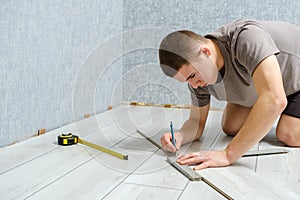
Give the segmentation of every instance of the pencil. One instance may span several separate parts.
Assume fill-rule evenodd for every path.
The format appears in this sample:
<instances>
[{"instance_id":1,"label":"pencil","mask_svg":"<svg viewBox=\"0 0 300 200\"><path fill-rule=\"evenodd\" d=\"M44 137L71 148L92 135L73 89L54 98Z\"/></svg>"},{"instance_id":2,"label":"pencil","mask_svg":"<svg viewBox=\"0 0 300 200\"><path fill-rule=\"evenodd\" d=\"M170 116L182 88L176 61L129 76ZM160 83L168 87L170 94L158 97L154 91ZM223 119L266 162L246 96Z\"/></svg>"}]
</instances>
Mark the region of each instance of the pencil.
<instances>
[{"instance_id":1,"label":"pencil","mask_svg":"<svg viewBox=\"0 0 300 200\"><path fill-rule=\"evenodd\" d=\"M170 125L172 139L172 143L175 148L176 148L176 140L174 135L174 131L172 122L171 120ZM176 150L176 157L177 155L177 148Z\"/></svg>"}]
</instances>

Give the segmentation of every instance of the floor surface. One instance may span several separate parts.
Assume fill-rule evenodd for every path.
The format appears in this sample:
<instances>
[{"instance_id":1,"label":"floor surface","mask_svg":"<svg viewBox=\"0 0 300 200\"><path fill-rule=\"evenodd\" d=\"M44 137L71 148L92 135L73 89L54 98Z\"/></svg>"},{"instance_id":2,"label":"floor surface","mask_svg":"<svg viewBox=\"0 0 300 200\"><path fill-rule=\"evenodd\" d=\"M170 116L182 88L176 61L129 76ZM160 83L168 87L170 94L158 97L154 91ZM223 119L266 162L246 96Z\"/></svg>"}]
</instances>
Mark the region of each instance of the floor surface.
<instances>
[{"instance_id":1,"label":"floor surface","mask_svg":"<svg viewBox=\"0 0 300 200\"><path fill-rule=\"evenodd\" d=\"M169 130L169 122L173 121L174 129L179 129L189 114L189 109L134 106L123 105L100 114L60 128L34 138L0 149L0 189L1 199L144 199L226 199L230 198L235 199L300 199L300 148L288 148L278 141L275 135L275 128L258 144L254 146L252 150L283 148L289 150L287 154L246 157L240 159L230 167L204 169L197 172L215 186L226 194L227 198L205 182L201 181L190 181L165 160L170 155L159 149L137 133L137 128L158 143L162 133ZM180 154L202 150L224 149L232 138L224 134L221 130L220 123L222 111L210 111L205 130L203 135L199 141L183 146L180 150ZM70 132L77 135L83 139L129 156L129 160L123 160L79 144L68 146L61 146L57 144L57 135Z\"/></svg>"}]
</instances>

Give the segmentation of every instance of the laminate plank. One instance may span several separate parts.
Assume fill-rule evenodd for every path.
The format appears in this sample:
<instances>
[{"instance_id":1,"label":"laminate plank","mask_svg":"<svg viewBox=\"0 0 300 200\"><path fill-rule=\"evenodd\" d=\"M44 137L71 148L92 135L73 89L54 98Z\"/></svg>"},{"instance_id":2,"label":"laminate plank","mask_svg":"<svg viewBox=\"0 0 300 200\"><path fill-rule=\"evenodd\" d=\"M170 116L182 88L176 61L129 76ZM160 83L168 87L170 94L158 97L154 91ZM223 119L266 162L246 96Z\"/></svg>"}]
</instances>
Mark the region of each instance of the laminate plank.
<instances>
[{"instance_id":1,"label":"laminate plank","mask_svg":"<svg viewBox=\"0 0 300 200\"><path fill-rule=\"evenodd\" d=\"M145 163L136 170L127 178L126 178L124 182L127 183L146 185L149 186L176 189L182 190L185 186L189 180L187 179L179 172L169 164L166 160L166 154L162 150L158 150L155 154L148 159Z\"/></svg>"},{"instance_id":2,"label":"laminate plank","mask_svg":"<svg viewBox=\"0 0 300 200\"><path fill-rule=\"evenodd\" d=\"M256 172L266 178L271 180L276 183L281 187L288 188L296 193L300 195L300 175L299 171L300 161L300 148L295 148L283 147L289 151L289 152L285 154L272 155L262 156L258 157L258 161L257 168ZM266 138L265 137L259 146L259 149L269 149L282 148L283 144L276 137L275 132L275 128L273 128Z\"/></svg>"},{"instance_id":3,"label":"laminate plank","mask_svg":"<svg viewBox=\"0 0 300 200\"><path fill-rule=\"evenodd\" d=\"M92 159L112 170L108 173L112 176L114 176L114 172L118 172L117 177L119 172L126 173L130 173L154 152L146 152L138 150L134 150L123 149L116 146L112 149L119 152L128 154L130 161L124 161L92 149L88 149L81 145L74 145L72 146L59 147L57 150L43 156L30 162L16 168L0 176L0 193L5 193L4 198L25 198L32 195L41 190L47 192L44 188L59 180L74 170L82 165L86 165ZM75 183L78 177L77 172L76 175L70 175L74 178L73 182ZM63 188L64 182L63 180L61 185L55 188ZM70 194L74 190L68 190ZM62 192L63 197L66 191ZM101 185L102 178L99 179ZM18 183L14 181L18 179ZM109 188L108 184L105 188ZM95 166L96 169L99 166ZM79 185L75 186L79 188ZM98 154L95 158L94 156Z\"/></svg>"},{"instance_id":4,"label":"laminate plank","mask_svg":"<svg viewBox=\"0 0 300 200\"><path fill-rule=\"evenodd\" d=\"M127 116L128 110L133 109L135 108L133 106L121 105L120 106L114 107L113 108L113 109L105 111L105 112L100 113L96 115L97 119L97 121L99 124L99 126L103 128L104 127Z\"/></svg>"},{"instance_id":5,"label":"laminate plank","mask_svg":"<svg viewBox=\"0 0 300 200\"><path fill-rule=\"evenodd\" d=\"M95 116L87 118L56 129L48 132L45 134L37 137L33 137L19 143L2 148L0 148L0 175L16 167L35 159L48 153L58 148L57 143L57 136L63 133L68 133L70 132L76 135L85 136L98 130L100 130L98 125L95 121ZM122 106L116 109L119 113L124 113L126 109L130 109L126 106ZM104 113L105 115L112 112L110 110ZM113 121L110 114L109 117L110 118L112 123ZM99 114L100 117L103 114ZM135 128L131 129L135 131ZM123 117L122 115L119 120ZM82 132L85 134L80 134Z\"/></svg>"},{"instance_id":6,"label":"laminate plank","mask_svg":"<svg viewBox=\"0 0 300 200\"><path fill-rule=\"evenodd\" d=\"M6 199L23 199L30 195L36 191L41 189L62 176L91 159L92 157L89 153L85 151L82 147L78 145L73 145L75 146L60 147L56 150L13 169L1 175L0 176L0 188L1 198Z\"/></svg>"},{"instance_id":7,"label":"laminate plank","mask_svg":"<svg viewBox=\"0 0 300 200\"><path fill-rule=\"evenodd\" d=\"M0 176L5 173L23 164L27 163L44 155L45 154L50 153L58 148L58 146L54 144L55 142L55 138L54 140L52 136L44 135L46 136L41 136L33 138L31 138L23 142L22 142L6 147L0 149Z\"/></svg>"},{"instance_id":8,"label":"laminate plank","mask_svg":"<svg viewBox=\"0 0 300 200\"><path fill-rule=\"evenodd\" d=\"M75 123L76 130L74 130L75 132L80 133L81 137L86 136L91 133L100 130L113 123L117 125L125 131L131 132L136 128L131 124L133 123L128 123L129 116L127 115L130 113L137 113L138 116L144 108L140 108L131 106L127 106L123 105L110 110L96 115L79 121ZM131 125L133 126L128 126Z\"/></svg>"},{"instance_id":9,"label":"laminate plank","mask_svg":"<svg viewBox=\"0 0 300 200\"><path fill-rule=\"evenodd\" d=\"M169 122L173 121L176 129L180 128L189 115L189 109L181 109L154 107L130 106L120 106L111 110L52 131L44 135L30 139L15 145L0 149L0 191L2 199L55 199L96 199L100 198L111 199L126 197L130 197L134 199L146 199L161 198L164 194L163 199L185 199L189 198L224 199L224 197L203 182L190 182L187 178L165 161L170 154L164 152L136 133L136 129L140 129L159 144L161 135L169 130ZM298 170L300 155L299 148L289 148L289 154L242 158L231 166L224 168L213 168L197 171L200 175L204 177L235 199L300 199L299 175ZM203 135L199 140L182 146L179 152L180 155L195 151L221 149L225 148L232 138L225 135L221 130L221 111L210 111ZM64 147L57 145L57 135L71 132L91 142L124 154L129 154L129 160L125 161L84 146L80 144ZM280 142L274 138L274 128L261 143L251 149L266 149L283 146Z\"/></svg>"},{"instance_id":10,"label":"laminate plank","mask_svg":"<svg viewBox=\"0 0 300 200\"><path fill-rule=\"evenodd\" d=\"M120 115L116 115L116 120L115 118L114 122L119 128L123 132L128 135L129 135L134 131L137 129L147 126L151 126L157 123L153 120L159 119L165 115L165 108L153 107L131 106L133 108L130 110L124 115L124 112L122 118L118 119L118 116L121 116Z\"/></svg>"},{"instance_id":11,"label":"laminate plank","mask_svg":"<svg viewBox=\"0 0 300 200\"><path fill-rule=\"evenodd\" d=\"M300 196L293 192L287 188L281 187L275 182L264 177L243 166L231 166L223 168L211 168L202 170L197 172L202 176L207 179L216 186L228 195L235 199L263 199L261 200L270 199L274 200L276 199L280 200L285 199L299 199Z\"/></svg>"},{"instance_id":12,"label":"laminate plank","mask_svg":"<svg viewBox=\"0 0 300 200\"><path fill-rule=\"evenodd\" d=\"M136 151L131 150L129 153L127 150L129 156L129 160L121 160L106 154L100 154L77 168L56 180L50 183L43 188L30 195L29 199L100 199L104 197L113 190L131 173L147 159L154 152L146 152L135 150ZM120 149L112 148L112 150L120 151Z\"/></svg>"},{"instance_id":13,"label":"laminate plank","mask_svg":"<svg viewBox=\"0 0 300 200\"><path fill-rule=\"evenodd\" d=\"M141 155L145 155L149 153L149 155L153 154L156 148L143 139L138 139L136 132L129 136L126 135L119 130L120 129L113 124L110 124L110 126L103 128L107 130L100 133L96 132L87 136L85 139L103 147L108 148L115 151L129 156L128 162L121 162L124 161L110 155L89 147L81 144L76 144L79 145L87 152L96 159L100 156L107 156L102 160L106 161L102 164L105 164L107 161L109 165L116 166L115 169L123 171L131 171L130 166L135 166L136 162L136 158L134 157L138 157Z\"/></svg>"},{"instance_id":14,"label":"laminate plank","mask_svg":"<svg viewBox=\"0 0 300 200\"><path fill-rule=\"evenodd\" d=\"M8 171L25 163L29 162L55 150L59 147L57 144L57 137L61 132L62 128L54 130L46 133L46 134L35 137L33 137L19 143L6 147L0 149L0 175ZM62 129L67 130L67 129L72 130L73 125L68 125Z\"/></svg>"},{"instance_id":15,"label":"laminate plank","mask_svg":"<svg viewBox=\"0 0 300 200\"><path fill-rule=\"evenodd\" d=\"M104 200L124 199L124 198L128 199L137 200L144 200L163 199L177 199L179 196L181 192L180 190L165 188L152 187L144 185L140 185L125 183L123 183L117 187L114 191L104 198Z\"/></svg>"},{"instance_id":16,"label":"laminate plank","mask_svg":"<svg viewBox=\"0 0 300 200\"><path fill-rule=\"evenodd\" d=\"M130 133L124 132L115 124L113 122L112 124L92 133L91 133L85 137L79 137L81 138L88 141L106 148L108 148L115 145L116 144L130 136L130 135L135 134L135 129L132 130L134 131Z\"/></svg>"},{"instance_id":17,"label":"laminate plank","mask_svg":"<svg viewBox=\"0 0 300 200\"><path fill-rule=\"evenodd\" d=\"M127 183L141 185L145 186L145 185L153 187L164 188L170 188L174 189L181 190L181 189L185 191L185 185L190 182L187 178L166 162L166 157L171 155L159 149L157 152L133 173L122 183ZM203 182L199 183L198 181L199 185L199 191L205 193L200 196L213 197L213 199L224 199L220 194L213 190L209 187ZM190 193L189 189L188 192L183 194L183 199L187 199L191 195L192 197L200 194L195 191ZM191 150L197 146L199 146L200 142L195 142L188 146L184 146L184 148L188 148ZM152 192L157 195L158 190Z\"/></svg>"},{"instance_id":18,"label":"laminate plank","mask_svg":"<svg viewBox=\"0 0 300 200\"><path fill-rule=\"evenodd\" d=\"M199 148L199 152L201 150L216 150L215 146L218 144L219 140L220 135L221 137L221 131L220 133L221 128L221 124L222 112L220 111L211 111L210 109L203 134L199 140L202 144Z\"/></svg>"},{"instance_id":19,"label":"laminate plank","mask_svg":"<svg viewBox=\"0 0 300 200\"><path fill-rule=\"evenodd\" d=\"M85 148L85 152L92 156L92 159L76 168L65 175L53 181L43 188L30 195L30 199L42 199L50 197L50 199L75 199L95 199L102 198L113 190L130 174L140 166L152 155L155 150L152 146L146 151L136 148L131 148L126 145L131 144L135 144L136 138L132 137L127 137L126 139L121 141L109 149L125 154L129 156L129 160L122 160L96 150ZM139 145L144 146L149 145L147 141L141 140ZM89 135L90 139L98 136L95 134ZM65 190L65 184L68 184L68 188ZM64 190L60 189L64 188Z\"/></svg>"},{"instance_id":20,"label":"laminate plank","mask_svg":"<svg viewBox=\"0 0 300 200\"><path fill-rule=\"evenodd\" d=\"M170 121L172 121L174 126L175 130L179 129L188 117L189 113L189 110L185 109L164 108L159 108L163 110L152 115L152 123L150 123L143 127L138 129L140 131L145 135L150 138L156 143L161 146L160 137L161 139L162 134L167 133L165 132L170 132Z\"/></svg>"},{"instance_id":21,"label":"laminate plank","mask_svg":"<svg viewBox=\"0 0 300 200\"><path fill-rule=\"evenodd\" d=\"M64 161L68 162L68 157L60 152L70 151L68 150L74 151L76 149L80 149L79 153L74 154L70 153L69 157L72 158L73 167L76 167L86 161L84 158L89 159L100 153L96 150L92 150L80 144L68 147L61 147L57 145L57 136L62 133L67 132L72 132L76 134L78 131L77 123L74 123L67 126L60 128L41 136L32 139L5 149L1 149L1 153L7 157L8 157L11 162L5 165L1 165L2 169L1 180L3 186L6 179L7 182L6 187L2 187L3 191L6 191L7 196L12 198L17 197L23 197L29 195L35 191L41 189L50 182L57 179L61 176L62 173L55 174L56 170L53 171L52 168L62 171L61 167L65 169L64 173L68 173L68 167L62 167L58 164L55 164L57 159L60 163L64 164ZM89 122L95 117L91 117L80 121L82 130L86 130L85 133L92 132L87 138L94 139L97 144L99 141L103 142L103 137L108 138L109 142L105 146L111 146L116 142L123 140L127 135L120 136L114 132L119 132L116 127L109 126L101 131L105 134L98 135L97 132L98 127ZM17 184L10 180L17 179L18 176L23 177L24 171L28 177L33 177L36 181L25 178L20 180ZM42 174L46 174L47 170L51 171L50 175L44 177L48 177L49 181L40 177ZM33 170L39 165L42 169ZM84 159L81 163L79 158ZM141 108L134 108L137 110L141 110ZM128 165L126 169L132 165ZM34 166L31 170L30 166ZM8 153L12 156L7 156ZM1 159L2 163L5 160ZM37 163L44 163L41 165ZM81 157L82 154L86 155ZM110 133L107 135L104 133ZM39 154L37 156L33 154ZM8 187L8 190L4 189ZM121 118L117 120L121 120ZM74 161L78 160L78 162ZM31 151L36 150L38 151Z\"/></svg>"},{"instance_id":22,"label":"laminate plank","mask_svg":"<svg viewBox=\"0 0 300 200\"><path fill-rule=\"evenodd\" d=\"M202 137L198 140L191 143L188 143L182 146L179 150L179 155L187 154L193 152L205 150L211 150L215 149L215 143L217 143L220 136L220 120L222 113L219 111L210 111L208 115L207 122Z\"/></svg>"},{"instance_id":23,"label":"laminate plank","mask_svg":"<svg viewBox=\"0 0 300 200\"><path fill-rule=\"evenodd\" d=\"M187 186L183 191L179 199L182 200L200 199L209 200L222 200L226 199L225 197L213 189L205 183L201 181L200 182L196 182L190 181Z\"/></svg>"},{"instance_id":24,"label":"laminate plank","mask_svg":"<svg viewBox=\"0 0 300 200\"><path fill-rule=\"evenodd\" d=\"M27 198L30 199L55 199L59 200L70 199L99 199L104 196L109 192L125 178L127 174L123 172L117 171L106 166L94 159L81 166L58 180L55 181L36 191Z\"/></svg>"},{"instance_id":25,"label":"laminate plank","mask_svg":"<svg viewBox=\"0 0 300 200\"><path fill-rule=\"evenodd\" d=\"M138 108L138 107L122 105L115 108L93 116L78 121L71 124L72 128L71 130L67 130L65 131L70 131L74 133L75 134L80 134L82 137L106 127L113 123L118 124L123 124L119 122L127 121L125 120L128 119L128 114L131 113L142 113L140 112L146 108ZM128 125L128 123L126 127L130 127ZM61 128L64 129L64 127Z\"/></svg>"},{"instance_id":26,"label":"laminate plank","mask_svg":"<svg viewBox=\"0 0 300 200\"><path fill-rule=\"evenodd\" d=\"M134 134L130 136L131 137L125 140L121 143L118 145L125 150L125 149L130 150L140 150L144 151L153 152L157 150L158 148L151 143L143 137L141 136L137 133Z\"/></svg>"}]
</instances>

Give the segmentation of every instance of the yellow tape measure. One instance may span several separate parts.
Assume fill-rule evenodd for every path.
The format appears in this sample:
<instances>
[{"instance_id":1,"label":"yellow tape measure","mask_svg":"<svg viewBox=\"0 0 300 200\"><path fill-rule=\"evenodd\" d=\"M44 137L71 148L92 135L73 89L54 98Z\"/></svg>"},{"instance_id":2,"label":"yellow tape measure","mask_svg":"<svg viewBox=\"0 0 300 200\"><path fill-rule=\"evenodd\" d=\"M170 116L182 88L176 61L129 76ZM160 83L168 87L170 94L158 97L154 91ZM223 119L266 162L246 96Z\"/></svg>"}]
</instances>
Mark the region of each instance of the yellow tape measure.
<instances>
[{"instance_id":1,"label":"yellow tape measure","mask_svg":"<svg viewBox=\"0 0 300 200\"><path fill-rule=\"evenodd\" d=\"M69 133L67 134L62 134L58 136L58 144L61 145L66 146L73 145L79 143L101 151L103 152L111 155L124 160L128 160L128 155L124 155L120 153L114 151L100 146L89 142L81 139L77 136L72 134L73 133Z\"/></svg>"}]
</instances>

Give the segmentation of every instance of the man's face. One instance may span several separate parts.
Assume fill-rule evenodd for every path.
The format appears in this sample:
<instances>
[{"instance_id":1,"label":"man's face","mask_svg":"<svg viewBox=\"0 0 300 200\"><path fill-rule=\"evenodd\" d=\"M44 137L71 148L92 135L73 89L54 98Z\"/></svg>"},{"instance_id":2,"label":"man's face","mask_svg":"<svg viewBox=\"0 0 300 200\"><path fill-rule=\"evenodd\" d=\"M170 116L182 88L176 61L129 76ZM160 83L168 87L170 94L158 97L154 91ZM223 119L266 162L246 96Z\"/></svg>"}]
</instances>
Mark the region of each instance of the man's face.
<instances>
[{"instance_id":1,"label":"man's face","mask_svg":"<svg viewBox=\"0 0 300 200\"><path fill-rule=\"evenodd\" d=\"M209 57L204 54L200 55L199 60L190 64L186 64L182 66L173 78L181 82L189 82L189 83L193 88L202 87L206 86L210 84L215 84L217 80L218 76L218 69L216 65L211 61Z\"/></svg>"}]
</instances>

